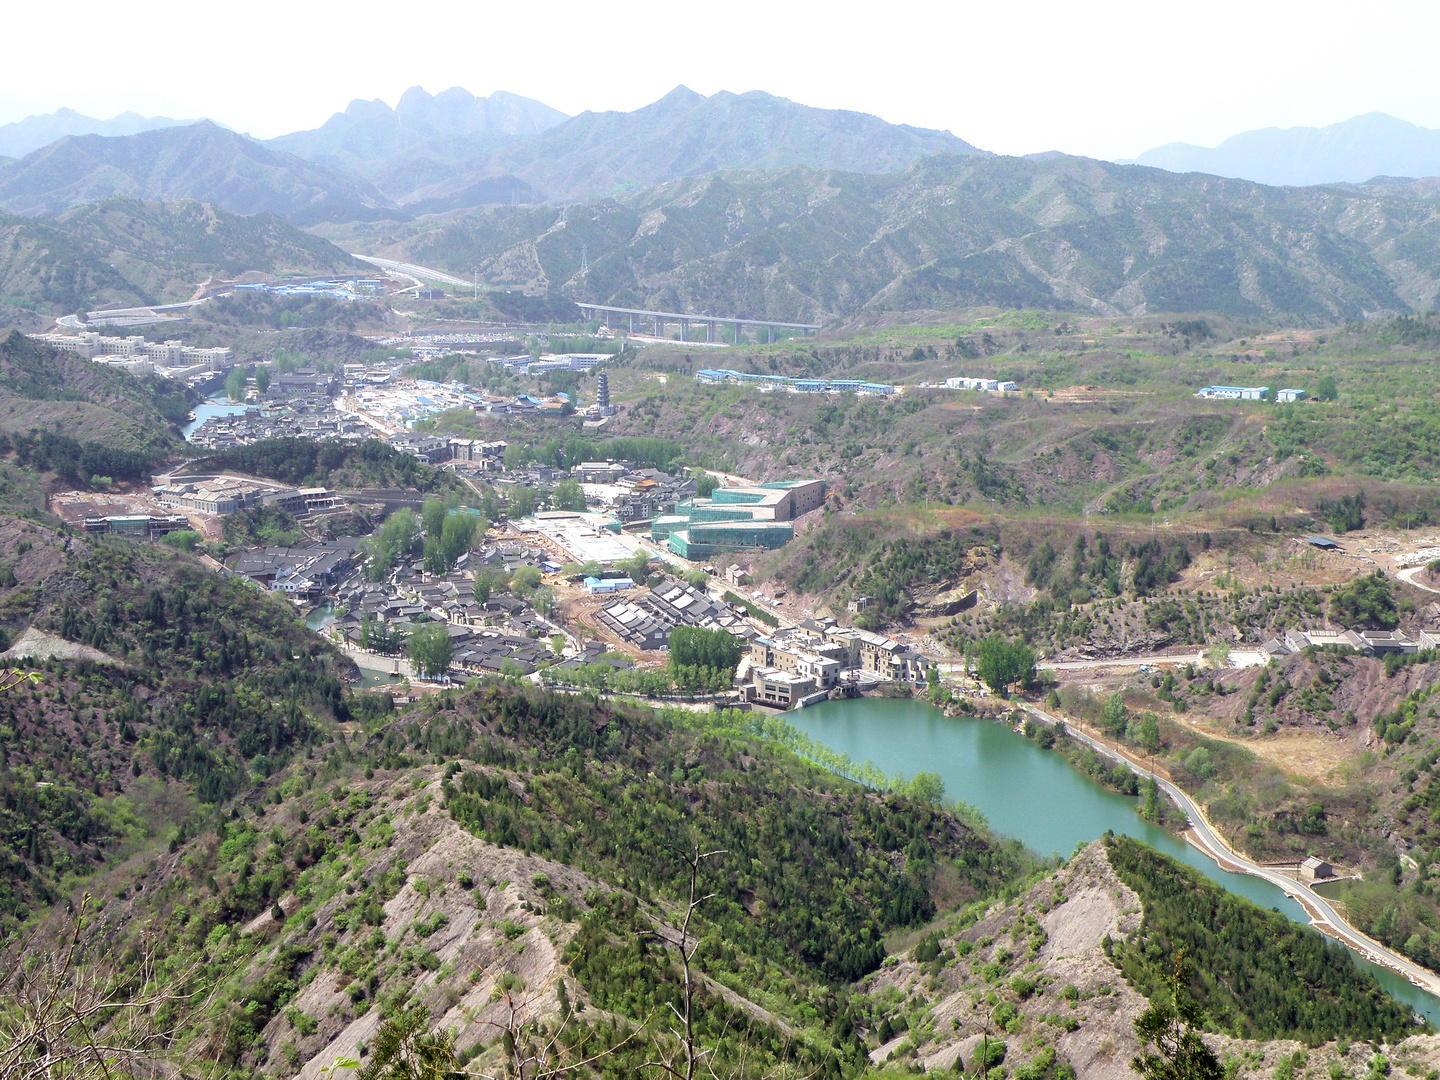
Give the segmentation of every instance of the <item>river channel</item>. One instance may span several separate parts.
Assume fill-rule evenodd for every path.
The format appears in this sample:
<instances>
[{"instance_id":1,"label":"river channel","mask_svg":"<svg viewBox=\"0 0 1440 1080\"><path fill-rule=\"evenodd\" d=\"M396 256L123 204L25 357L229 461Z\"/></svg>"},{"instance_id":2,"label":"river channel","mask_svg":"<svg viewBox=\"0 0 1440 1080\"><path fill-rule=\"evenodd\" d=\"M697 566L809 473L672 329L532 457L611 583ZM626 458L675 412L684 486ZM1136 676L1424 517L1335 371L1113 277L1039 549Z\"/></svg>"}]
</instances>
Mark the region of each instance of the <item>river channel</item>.
<instances>
[{"instance_id":1,"label":"river channel","mask_svg":"<svg viewBox=\"0 0 1440 1080\"><path fill-rule=\"evenodd\" d=\"M936 772L944 779L947 800L962 800L981 811L998 834L1020 840L1039 853L1069 856L1077 846L1101 837L1107 830L1134 837L1195 868L1229 890L1305 924L1310 922L1302 907L1276 887L1258 878L1222 870L1214 861L1170 833L1145 821L1136 812L1136 799L1104 789L1071 766L1060 754L1044 750L1001 722L949 717L924 702L899 699L859 699L824 703L785 715L796 728L859 763L868 759L887 773ZM1352 952L1356 963L1374 973L1386 990L1440 1027L1440 1000L1415 986L1399 974L1369 963Z\"/></svg>"}]
</instances>

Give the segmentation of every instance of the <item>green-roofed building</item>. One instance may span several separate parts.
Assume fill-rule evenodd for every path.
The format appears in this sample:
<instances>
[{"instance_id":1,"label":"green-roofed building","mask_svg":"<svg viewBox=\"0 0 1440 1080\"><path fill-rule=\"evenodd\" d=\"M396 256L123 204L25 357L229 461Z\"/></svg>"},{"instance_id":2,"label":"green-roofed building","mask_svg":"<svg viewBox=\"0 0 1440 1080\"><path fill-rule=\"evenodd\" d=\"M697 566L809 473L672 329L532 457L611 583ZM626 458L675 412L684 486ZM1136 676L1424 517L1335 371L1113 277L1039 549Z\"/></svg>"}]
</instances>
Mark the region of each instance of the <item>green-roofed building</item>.
<instances>
[{"instance_id":1,"label":"green-roofed building","mask_svg":"<svg viewBox=\"0 0 1440 1080\"><path fill-rule=\"evenodd\" d=\"M721 554L742 550L773 550L784 546L794 537L793 527L787 522L753 521L694 523L687 528L670 531L667 544L675 554L692 561L702 561Z\"/></svg>"},{"instance_id":2,"label":"green-roofed building","mask_svg":"<svg viewBox=\"0 0 1440 1080\"><path fill-rule=\"evenodd\" d=\"M768 483L754 486L717 487L710 498L696 498L677 504L674 514L658 518L651 525L652 540L666 541L674 553L691 560L702 561L716 555L742 550L771 550L785 546L794 536L792 520L823 505L825 486L823 480L800 480Z\"/></svg>"}]
</instances>

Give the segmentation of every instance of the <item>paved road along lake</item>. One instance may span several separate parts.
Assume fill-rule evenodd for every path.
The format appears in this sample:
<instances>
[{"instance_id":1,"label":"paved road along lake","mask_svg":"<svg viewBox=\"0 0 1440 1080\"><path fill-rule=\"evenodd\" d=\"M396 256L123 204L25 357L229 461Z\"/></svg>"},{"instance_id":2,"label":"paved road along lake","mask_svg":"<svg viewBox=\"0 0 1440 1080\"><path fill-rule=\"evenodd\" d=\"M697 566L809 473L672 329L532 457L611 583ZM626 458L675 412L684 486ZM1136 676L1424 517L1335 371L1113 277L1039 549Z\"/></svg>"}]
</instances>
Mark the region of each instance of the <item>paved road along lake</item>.
<instances>
[{"instance_id":1,"label":"paved road along lake","mask_svg":"<svg viewBox=\"0 0 1440 1080\"><path fill-rule=\"evenodd\" d=\"M1278 888L1258 878L1225 871L1203 853L1136 814L1136 800L1102 788L1054 752L1044 750L1000 722L948 717L925 702L899 699L858 699L825 703L785 715L796 728L858 762L869 760L888 773L936 772L944 779L947 800L962 800L981 811L997 833L1020 840L1038 853L1066 855L1110 830L1139 839L1193 867L1231 891L1303 923L1310 922L1303 909ZM1373 972L1387 990L1440 1027L1440 1001L1395 973L1353 955L1357 963Z\"/></svg>"}]
</instances>

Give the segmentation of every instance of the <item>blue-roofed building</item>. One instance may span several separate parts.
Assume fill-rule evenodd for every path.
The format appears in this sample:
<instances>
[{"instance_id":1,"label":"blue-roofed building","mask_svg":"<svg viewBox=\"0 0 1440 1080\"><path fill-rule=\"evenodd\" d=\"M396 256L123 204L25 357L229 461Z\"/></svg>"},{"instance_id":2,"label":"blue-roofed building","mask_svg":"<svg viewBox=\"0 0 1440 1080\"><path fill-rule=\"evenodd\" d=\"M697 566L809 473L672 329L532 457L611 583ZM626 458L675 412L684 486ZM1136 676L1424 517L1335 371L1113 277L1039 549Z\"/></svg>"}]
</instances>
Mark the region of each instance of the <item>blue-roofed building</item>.
<instances>
[{"instance_id":1,"label":"blue-roofed building","mask_svg":"<svg viewBox=\"0 0 1440 1080\"><path fill-rule=\"evenodd\" d=\"M699 369L694 376L698 382L709 384L735 382L757 386L763 390L785 390L798 393L816 393L845 392L888 396L897 393L895 385L868 382L857 380L836 380L816 378L801 378L779 375L743 372L727 369L707 369Z\"/></svg>"},{"instance_id":2,"label":"blue-roofed building","mask_svg":"<svg viewBox=\"0 0 1440 1080\"><path fill-rule=\"evenodd\" d=\"M1265 387L1246 387L1222 385L1212 385L1201 388L1195 396L1208 399L1229 400L1263 400L1271 388Z\"/></svg>"},{"instance_id":3,"label":"blue-roofed building","mask_svg":"<svg viewBox=\"0 0 1440 1080\"><path fill-rule=\"evenodd\" d=\"M590 594L603 594L612 593L634 587L634 582L629 578L604 578L586 577L583 582Z\"/></svg>"}]
</instances>

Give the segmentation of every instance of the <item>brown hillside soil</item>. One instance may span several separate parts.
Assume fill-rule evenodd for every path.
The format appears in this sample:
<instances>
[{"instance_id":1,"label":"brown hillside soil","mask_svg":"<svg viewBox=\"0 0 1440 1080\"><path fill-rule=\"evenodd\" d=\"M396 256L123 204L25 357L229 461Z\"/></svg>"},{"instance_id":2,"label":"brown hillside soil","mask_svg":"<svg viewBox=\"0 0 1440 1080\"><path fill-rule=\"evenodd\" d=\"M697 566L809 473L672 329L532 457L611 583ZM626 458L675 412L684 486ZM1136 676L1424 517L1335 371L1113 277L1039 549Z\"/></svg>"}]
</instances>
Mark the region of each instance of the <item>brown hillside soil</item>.
<instances>
[{"instance_id":1,"label":"brown hillside soil","mask_svg":"<svg viewBox=\"0 0 1440 1080\"><path fill-rule=\"evenodd\" d=\"M916 962L911 954L896 957L859 986L878 1001L924 1010L926 1023L897 1035L870 1055L877 1064L888 1060L921 1065L926 1070L954 1068L958 1056L968 1074L990 1014L985 995L997 990L1021 1017L1014 1032L988 1026L988 1038L1006 1041L1006 1064L1012 1072L1046 1044L1055 1046L1058 1060L1068 1061L1082 1080L1124 1080L1134 1076L1129 1063L1139 1048L1132 1025L1148 1002L1124 980L1102 949L1104 938L1121 939L1140 929L1143 914L1139 897L1115 875L1101 842L1094 842L1059 871L1010 904L993 906L980 921L954 934L938 925L943 949L968 941L973 951L941 967ZM1287 1040L1261 1042L1210 1034L1204 1038L1222 1061L1234 1058L1234 1076L1246 1080L1270 1080L1282 1057L1293 1055L1303 1045ZM1337 1064L1347 1076L1361 1075L1373 1050L1362 1041L1308 1048L1307 1076L1322 1077ZM1393 1064L1419 1076L1440 1062L1440 1036L1417 1034L1385 1050ZM1022 1001L1004 988L1009 974L1021 970L1028 956L1037 963L1034 994ZM982 970L991 961L1010 967L999 983L985 980ZM1075 1031L1066 1031L1047 1017L1074 1021ZM1077 992L1073 1001L1062 994L1068 984Z\"/></svg>"}]
</instances>

